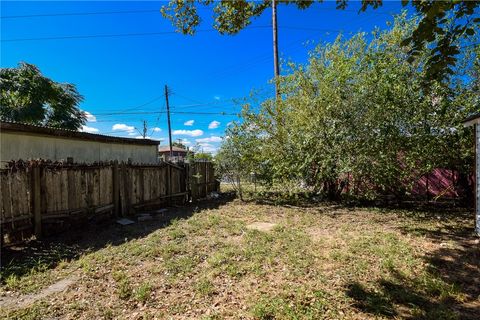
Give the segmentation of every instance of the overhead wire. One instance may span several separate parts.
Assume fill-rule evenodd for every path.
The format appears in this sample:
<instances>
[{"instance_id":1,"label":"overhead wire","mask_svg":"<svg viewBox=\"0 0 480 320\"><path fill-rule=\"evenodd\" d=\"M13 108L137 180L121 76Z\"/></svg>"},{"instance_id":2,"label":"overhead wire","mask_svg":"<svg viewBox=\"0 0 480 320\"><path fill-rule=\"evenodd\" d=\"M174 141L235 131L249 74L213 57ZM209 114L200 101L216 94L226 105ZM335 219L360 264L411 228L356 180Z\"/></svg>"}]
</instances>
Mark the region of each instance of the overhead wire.
<instances>
[{"instance_id":1,"label":"overhead wire","mask_svg":"<svg viewBox=\"0 0 480 320\"><path fill-rule=\"evenodd\" d=\"M83 39L100 38L115 38L124 37L147 36L165 35L172 34L179 34L175 31L164 31L162 32L149 32L131 33L109 34L82 35L53 36L47 37L18 38L8 39L1 39L1 42L12 42L35 41L61 40ZM266 25L262 26L249 26L248 29L254 29L271 28L271 26ZM200 30L196 30L196 32L219 32L215 29L202 29Z\"/></svg>"},{"instance_id":2,"label":"overhead wire","mask_svg":"<svg viewBox=\"0 0 480 320\"><path fill-rule=\"evenodd\" d=\"M111 11L106 11L84 12L71 12L55 13L51 13L29 14L21 15L1 16L0 19L8 19L31 18L51 17L66 16L75 16L98 15L122 14L152 13L160 13L160 9L147 9L143 10L139 10Z\"/></svg>"},{"instance_id":3,"label":"overhead wire","mask_svg":"<svg viewBox=\"0 0 480 320\"><path fill-rule=\"evenodd\" d=\"M95 116L110 115L125 115L146 114L163 114L168 112L166 111L139 111L137 112L120 112L100 113L96 113ZM234 113L218 112L196 112L176 111L170 111L171 114L192 114L203 115L201 114L208 115L238 115Z\"/></svg>"},{"instance_id":4,"label":"overhead wire","mask_svg":"<svg viewBox=\"0 0 480 320\"><path fill-rule=\"evenodd\" d=\"M161 114L158 114L155 125L153 126L151 131L150 136L152 136L155 131L156 126L157 127L160 120L160 118ZM165 108L165 104L160 108L160 112L161 111Z\"/></svg>"},{"instance_id":5,"label":"overhead wire","mask_svg":"<svg viewBox=\"0 0 480 320\"><path fill-rule=\"evenodd\" d=\"M60 12L48 13L30 14L16 15L4 16L0 16L0 19L15 19L36 18L47 17L70 16L77 16L100 15L123 14L130 14L153 13L160 13L160 9L140 9L136 10L126 10L104 11L82 12ZM322 11L337 11L352 12L360 14L363 12L360 10L344 9L330 8L322 7L324 8L317 8ZM369 14L384 15L390 15L391 13L375 11L370 11Z\"/></svg>"}]
</instances>

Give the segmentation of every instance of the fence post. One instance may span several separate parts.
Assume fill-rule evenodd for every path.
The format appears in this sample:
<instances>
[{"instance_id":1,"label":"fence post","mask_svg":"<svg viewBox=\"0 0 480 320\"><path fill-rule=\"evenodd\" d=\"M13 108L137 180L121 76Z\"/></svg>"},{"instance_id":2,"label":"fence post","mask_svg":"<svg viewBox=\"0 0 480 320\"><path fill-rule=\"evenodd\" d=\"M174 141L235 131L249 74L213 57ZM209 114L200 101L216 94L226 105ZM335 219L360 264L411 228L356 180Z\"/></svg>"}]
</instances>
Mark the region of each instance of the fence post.
<instances>
[{"instance_id":1,"label":"fence post","mask_svg":"<svg viewBox=\"0 0 480 320\"><path fill-rule=\"evenodd\" d=\"M113 186L112 187L113 193L112 200L113 198L114 212L114 216L117 217L119 216L119 177L118 166L118 162L116 159L113 163L112 168L112 182Z\"/></svg>"},{"instance_id":2,"label":"fence post","mask_svg":"<svg viewBox=\"0 0 480 320\"><path fill-rule=\"evenodd\" d=\"M168 162L167 177L167 196L168 194L167 200L167 204L170 205L171 203L171 199L170 195L172 194L172 181L171 170L171 166Z\"/></svg>"},{"instance_id":3,"label":"fence post","mask_svg":"<svg viewBox=\"0 0 480 320\"><path fill-rule=\"evenodd\" d=\"M131 207L131 197L130 199L131 191L131 180L128 179L128 173L129 167L124 163L123 162L121 169L122 177L123 193L122 204L122 216L125 216L130 215Z\"/></svg>"},{"instance_id":4,"label":"fence post","mask_svg":"<svg viewBox=\"0 0 480 320\"><path fill-rule=\"evenodd\" d=\"M209 173L209 163L207 162L205 162L205 167L204 165L205 173L205 198L207 198L209 193L209 184L210 180Z\"/></svg>"},{"instance_id":5,"label":"fence post","mask_svg":"<svg viewBox=\"0 0 480 320\"><path fill-rule=\"evenodd\" d=\"M32 198L32 208L34 219L34 233L37 239L41 238L42 231L41 210L41 189L40 191L41 182L40 167L36 165L32 166L31 180L31 184L32 190L31 194Z\"/></svg>"}]
</instances>

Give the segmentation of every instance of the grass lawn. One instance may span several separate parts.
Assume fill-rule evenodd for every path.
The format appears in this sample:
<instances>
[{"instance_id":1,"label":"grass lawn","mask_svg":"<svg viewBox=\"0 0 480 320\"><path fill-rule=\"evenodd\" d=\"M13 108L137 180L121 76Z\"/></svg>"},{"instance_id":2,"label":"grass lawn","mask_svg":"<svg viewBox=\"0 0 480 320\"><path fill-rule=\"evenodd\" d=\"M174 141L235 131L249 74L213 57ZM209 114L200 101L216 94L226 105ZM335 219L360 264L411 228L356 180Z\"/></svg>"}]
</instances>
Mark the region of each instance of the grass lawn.
<instances>
[{"instance_id":1,"label":"grass lawn","mask_svg":"<svg viewBox=\"0 0 480 320\"><path fill-rule=\"evenodd\" d=\"M63 291L44 296L28 305L0 309L0 318L43 319L262 319L370 319L382 318L433 319L477 319L480 314L480 247L473 233L473 218L469 212L419 212L321 205L305 207L279 206L234 200L173 209L166 215L124 227L117 225L98 226L67 234L61 238L42 243L32 243L29 248L19 252L12 250L4 251L0 296L13 297L36 293L62 279L76 279ZM275 224L271 231L261 231L247 227L256 221Z\"/></svg>"}]
</instances>

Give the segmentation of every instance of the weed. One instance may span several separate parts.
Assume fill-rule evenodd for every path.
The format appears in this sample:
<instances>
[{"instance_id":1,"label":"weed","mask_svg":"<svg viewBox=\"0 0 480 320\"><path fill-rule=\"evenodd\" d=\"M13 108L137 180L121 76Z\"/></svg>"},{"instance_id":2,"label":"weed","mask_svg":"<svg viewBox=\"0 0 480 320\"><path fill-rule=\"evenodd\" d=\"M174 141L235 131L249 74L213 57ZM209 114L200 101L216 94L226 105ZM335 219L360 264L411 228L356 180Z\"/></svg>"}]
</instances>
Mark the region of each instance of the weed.
<instances>
[{"instance_id":1,"label":"weed","mask_svg":"<svg viewBox=\"0 0 480 320\"><path fill-rule=\"evenodd\" d=\"M215 288L213 284L209 279L203 278L197 281L195 285L195 291L201 295L202 296L208 296L212 295L215 291Z\"/></svg>"},{"instance_id":2,"label":"weed","mask_svg":"<svg viewBox=\"0 0 480 320\"><path fill-rule=\"evenodd\" d=\"M175 240L177 240L185 238L186 236L185 232L183 231L179 228L173 228L168 231L168 235L170 239Z\"/></svg>"},{"instance_id":3,"label":"weed","mask_svg":"<svg viewBox=\"0 0 480 320\"><path fill-rule=\"evenodd\" d=\"M139 301L144 303L149 300L152 289L152 285L150 283L146 282L143 282L135 291L135 298Z\"/></svg>"},{"instance_id":4,"label":"weed","mask_svg":"<svg viewBox=\"0 0 480 320\"><path fill-rule=\"evenodd\" d=\"M164 262L164 266L167 272L170 276L187 275L193 271L195 267L198 263L198 258L194 255L187 255L183 256L176 256Z\"/></svg>"},{"instance_id":5,"label":"weed","mask_svg":"<svg viewBox=\"0 0 480 320\"><path fill-rule=\"evenodd\" d=\"M132 292L133 292L130 282L127 275L122 271L114 271L112 274L113 279L116 281L118 287L117 288L117 293L120 299L127 300L132 296Z\"/></svg>"}]
</instances>

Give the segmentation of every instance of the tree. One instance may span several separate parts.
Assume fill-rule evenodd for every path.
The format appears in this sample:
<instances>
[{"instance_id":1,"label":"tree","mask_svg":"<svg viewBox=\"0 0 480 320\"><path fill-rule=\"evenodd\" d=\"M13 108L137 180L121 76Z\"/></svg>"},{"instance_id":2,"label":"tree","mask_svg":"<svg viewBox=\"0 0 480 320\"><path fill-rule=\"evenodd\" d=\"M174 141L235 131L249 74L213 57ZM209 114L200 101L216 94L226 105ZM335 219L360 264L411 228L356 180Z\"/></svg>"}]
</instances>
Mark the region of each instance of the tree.
<instances>
[{"instance_id":1,"label":"tree","mask_svg":"<svg viewBox=\"0 0 480 320\"><path fill-rule=\"evenodd\" d=\"M86 114L79 109L79 104L83 99L73 84L65 83L58 83L42 75L39 69L34 65L22 62L15 68L2 68L0 71L0 117L5 120L40 125L77 130L86 122Z\"/></svg>"},{"instance_id":2,"label":"tree","mask_svg":"<svg viewBox=\"0 0 480 320\"><path fill-rule=\"evenodd\" d=\"M460 50L458 44L460 38L474 35L480 23L480 18L475 16L477 10L480 5L480 1L438 1L434 0L418 1L401 0L404 6L411 4L421 18L413 33L403 40L403 45L409 48L409 57L410 61L418 57L427 45L431 46L429 59L427 63L426 80L440 80L452 73ZM213 7L214 28L222 34L235 34L250 24L252 20L260 16L265 10L271 6L272 0L254 1L240 0L215 2L211 0L171 0L168 5L163 6L161 10L162 14L173 23L180 33L193 35L201 22L197 9L198 6ZM278 0L277 2L289 5L293 5L302 10L310 7L316 1L312 0L293 1L289 0ZM362 0L362 5L360 11L365 11L369 6L375 9L382 5L383 0ZM337 9L347 9L348 0L337 0ZM453 24L449 23L450 19L456 22Z\"/></svg>"},{"instance_id":3,"label":"tree","mask_svg":"<svg viewBox=\"0 0 480 320\"><path fill-rule=\"evenodd\" d=\"M177 142L178 141L174 141L173 143L172 141L172 146L178 147L183 149L187 150L187 149L186 145L185 145L179 141Z\"/></svg>"},{"instance_id":4,"label":"tree","mask_svg":"<svg viewBox=\"0 0 480 320\"><path fill-rule=\"evenodd\" d=\"M362 32L349 39L338 37L334 43L316 47L306 65L289 64L290 72L279 79L284 99L277 101L273 99L262 102L260 112L252 112L247 106L242 114L242 121L231 129L225 148L232 159L228 162L247 171L268 168L266 178L283 184L290 181L306 185L316 192L322 192L330 198L337 198L349 183L360 196L375 196L381 194L402 196L408 193L417 179L437 167L453 169L461 173L470 173L473 155L471 145L471 131L462 127L461 120L479 107L478 84L479 48L468 49L456 67L455 75L447 82L433 82L428 89L422 86L430 51L425 48L413 63L405 63L409 53L402 45L403 39L410 36L417 24L417 20L406 20L405 16L398 16L391 30L375 31L368 37Z\"/></svg>"},{"instance_id":5,"label":"tree","mask_svg":"<svg viewBox=\"0 0 480 320\"><path fill-rule=\"evenodd\" d=\"M203 152L199 152L201 153L195 153L194 156L194 160L212 161L213 159L213 158L212 154Z\"/></svg>"}]
</instances>

